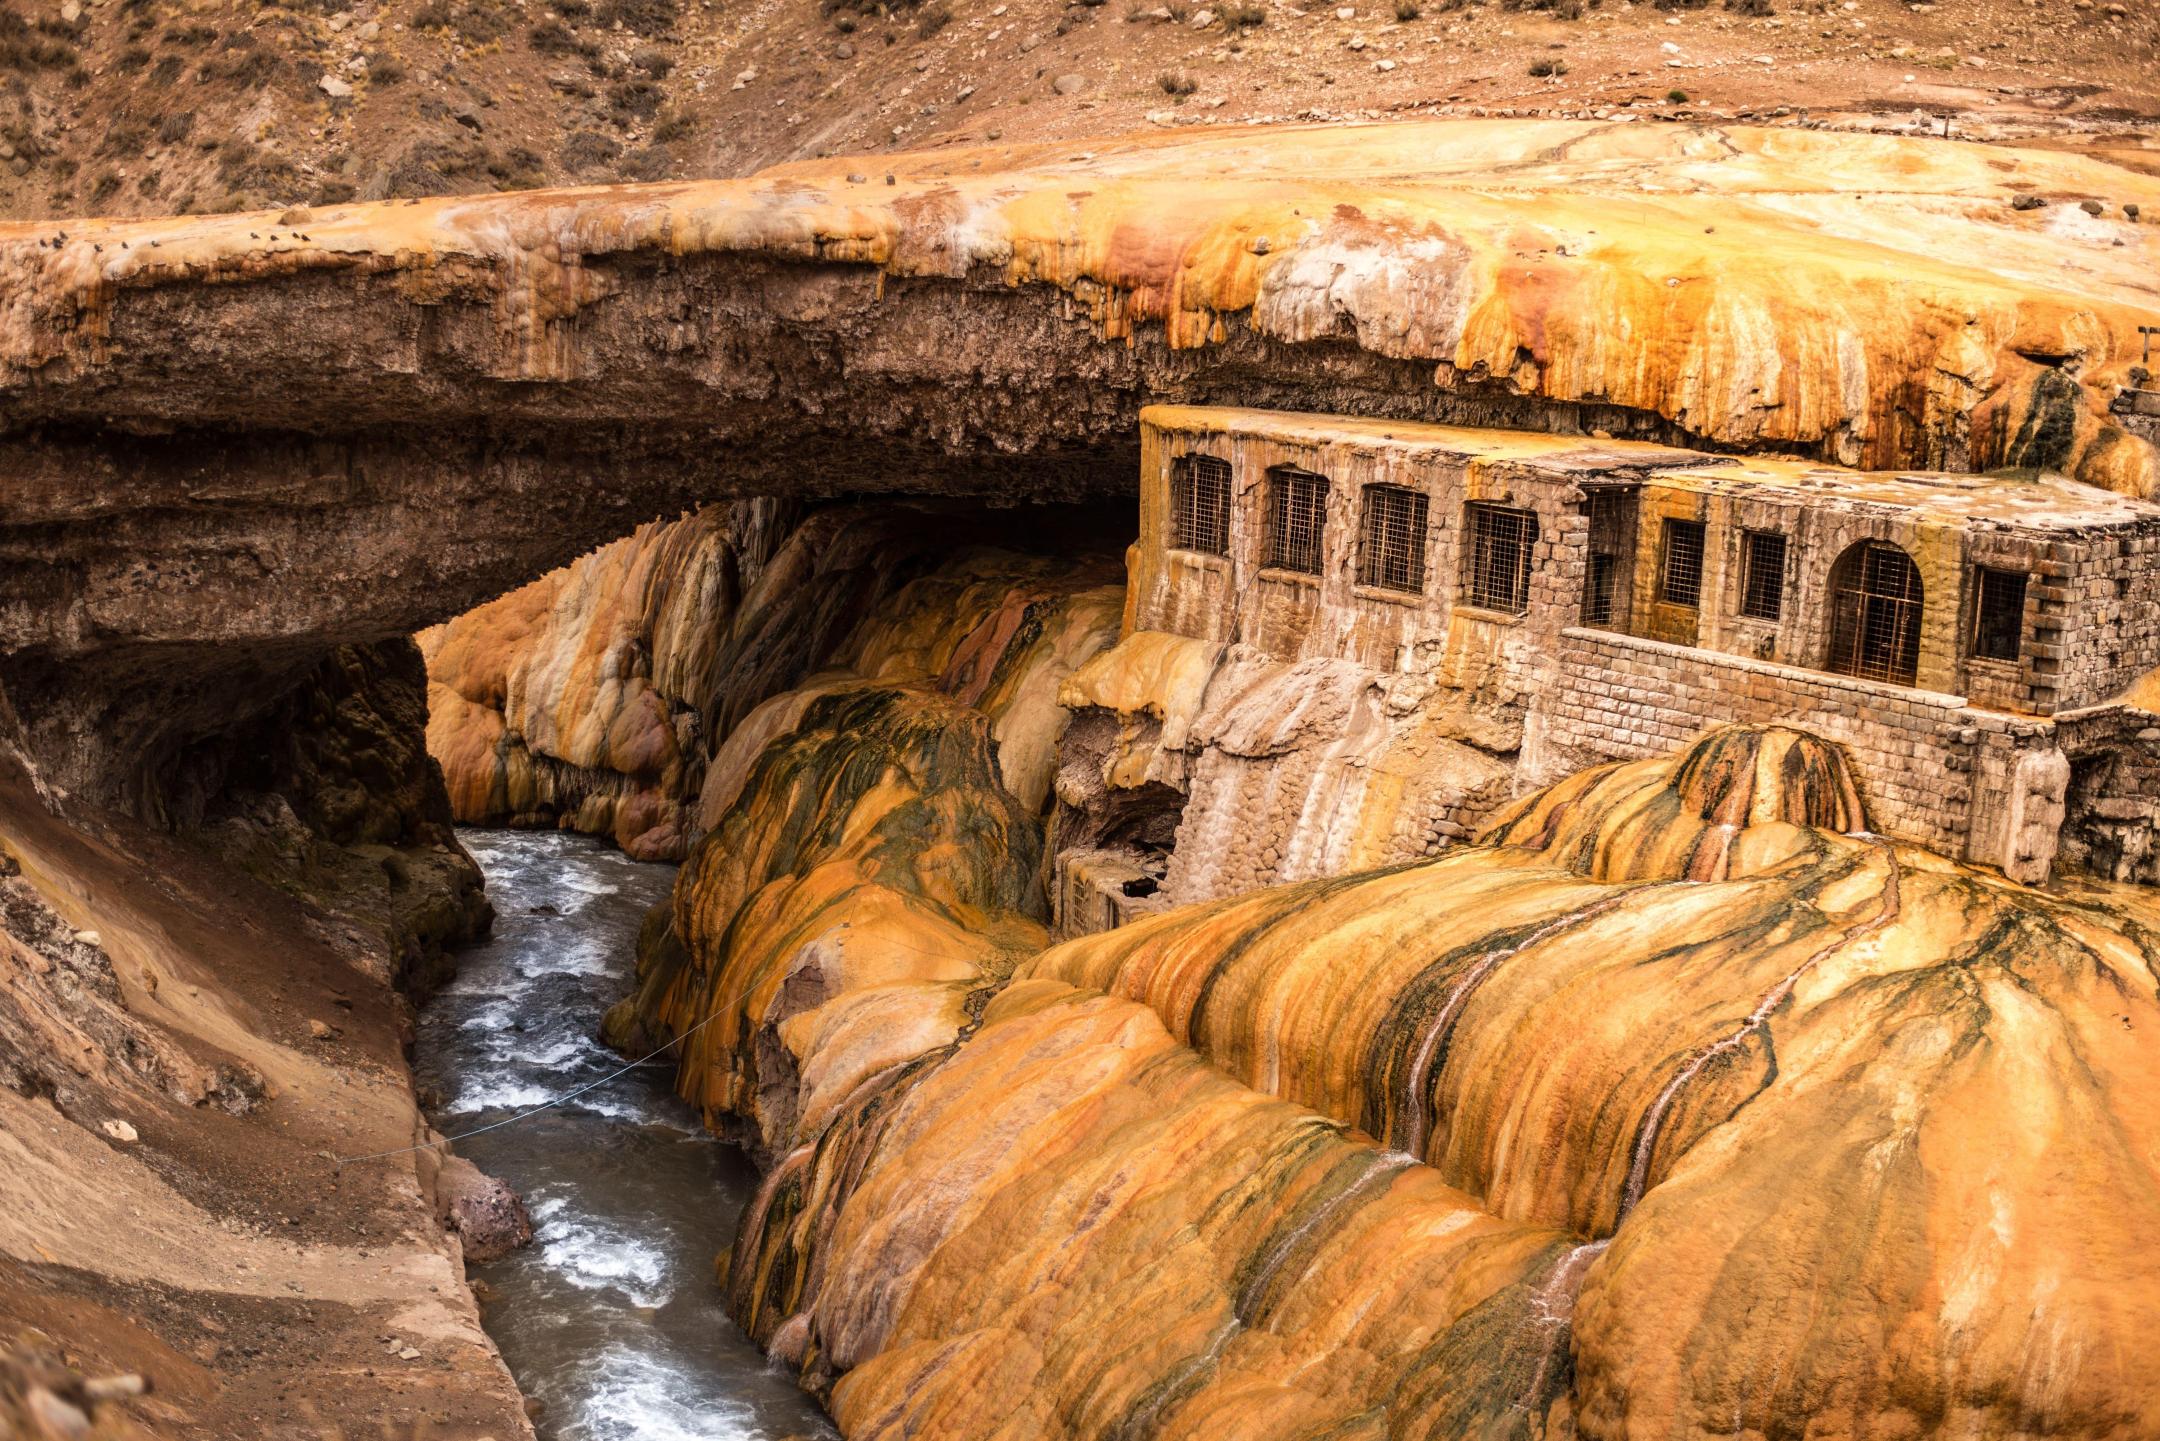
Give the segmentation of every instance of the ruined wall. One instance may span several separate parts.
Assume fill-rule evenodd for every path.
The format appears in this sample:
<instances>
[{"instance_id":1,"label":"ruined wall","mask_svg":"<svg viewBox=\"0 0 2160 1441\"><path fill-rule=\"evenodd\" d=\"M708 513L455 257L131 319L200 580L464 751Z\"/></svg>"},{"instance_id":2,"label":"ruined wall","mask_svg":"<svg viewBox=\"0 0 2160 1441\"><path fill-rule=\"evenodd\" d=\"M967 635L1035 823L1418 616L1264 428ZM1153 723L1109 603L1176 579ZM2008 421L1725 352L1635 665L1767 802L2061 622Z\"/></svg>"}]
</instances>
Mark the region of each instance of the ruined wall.
<instances>
[{"instance_id":1,"label":"ruined wall","mask_svg":"<svg viewBox=\"0 0 2160 1441\"><path fill-rule=\"evenodd\" d=\"M2004 831L2020 755L2053 751L2053 727L2044 722L1973 709L1961 697L1873 683L1586 629L1571 629L1560 638L1558 682L1531 717L1523 764L1525 783L1547 782L1598 761L1660 756L1721 724L1791 722L1839 743L1849 754L1872 828L1953 855L1999 865L2016 862Z\"/></svg>"}]
</instances>

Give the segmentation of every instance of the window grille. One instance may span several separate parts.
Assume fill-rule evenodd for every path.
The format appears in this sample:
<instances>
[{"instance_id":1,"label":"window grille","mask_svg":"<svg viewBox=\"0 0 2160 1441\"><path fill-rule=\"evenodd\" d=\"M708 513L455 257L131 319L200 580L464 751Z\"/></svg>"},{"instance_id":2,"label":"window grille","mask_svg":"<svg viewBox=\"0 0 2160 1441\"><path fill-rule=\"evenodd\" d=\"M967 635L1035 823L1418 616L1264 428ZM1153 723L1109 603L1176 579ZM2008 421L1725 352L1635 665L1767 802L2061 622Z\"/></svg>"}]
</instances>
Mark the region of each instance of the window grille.
<instances>
[{"instance_id":1,"label":"window grille","mask_svg":"<svg viewBox=\"0 0 2160 1441\"><path fill-rule=\"evenodd\" d=\"M1463 594L1470 605L1493 610L1519 614L1527 605L1532 552L1539 533L1537 517L1531 511L1483 503L1472 503L1466 508L1470 540Z\"/></svg>"},{"instance_id":2,"label":"window grille","mask_svg":"<svg viewBox=\"0 0 2160 1441\"><path fill-rule=\"evenodd\" d=\"M1318 575L1322 566L1325 513L1329 482L1320 475L1287 466L1270 469L1266 561L1270 567Z\"/></svg>"},{"instance_id":3,"label":"window grille","mask_svg":"<svg viewBox=\"0 0 2160 1441\"><path fill-rule=\"evenodd\" d=\"M1420 594L1425 588L1425 557L1430 498L1422 492L1392 486L1372 485L1363 489L1363 515L1358 577L1364 585Z\"/></svg>"},{"instance_id":4,"label":"window grille","mask_svg":"<svg viewBox=\"0 0 2160 1441\"><path fill-rule=\"evenodd\" d=\"M1705 532L1703 522L1667 518L1664 524L1664 547L1661 577L1661 597L1666 603L1689 607L1699 607L1702 581Z\"/></svg>"},{"instance_id":5,"label":"window grille","mask_svg":"<svg viewBox=\"0 0 2160 1441\"><path fill-rule=\"evenodd\" d=\"M1916 566L1898 546L1868 540L1847 549L1832 570L1832 618L1829 668L1833 671L1896 684L1912 685L1916 678L1923 599L1922 581Z\"/></svg>"},{"instance_id":6,"label":"window grille","mask_svg":"<svg viewBox=\"0 0 2160 1441\"><path fill-rule=\"evenodd\" d=\"M2027 581L2026 574L1982 567L1976 570L1977 587L1972 644L1972 655L1984 659L2014 661L2021 656L2024 609Z\"/></svg>"},{"instance_id":7,"label":"window grille","mask_svg":"<svg viewBox=\"0 0 2160 1441\"><path fill-rule=\"evenodd\" d=\"M1589 554L1582 614L1583 624L1595 627L1611 627L1618 612L1621 587L1628 583L1626 558L1632 549L1636 510L1634 493L1608 488L1590 490L1587 505Z\"/></svg>"},{"instance_id":8,"label":"window grille","mask_svg":"<svg viewBox=\"0 0 2160 1441\"><path fill-rule=\"evenodd\" d=\"M1216 555L1228 554L1231 483L1231 468L1228 462L1212 455L1181 456L1174 465L1171 483L1172 544L1177 548Z\"/></svg>"},{"instance_id":9,"label":"window grille","mask_svg":"<svg viewBox=\"0 0 2160 1441\"><path fill-rule=\"evenodd\" d=\"M1781 619L1788 539L1781 532L1747 531L1743 538L1743 584L1739 612L1743 617L1772 621Z\"/></svg>"}]
</instances>

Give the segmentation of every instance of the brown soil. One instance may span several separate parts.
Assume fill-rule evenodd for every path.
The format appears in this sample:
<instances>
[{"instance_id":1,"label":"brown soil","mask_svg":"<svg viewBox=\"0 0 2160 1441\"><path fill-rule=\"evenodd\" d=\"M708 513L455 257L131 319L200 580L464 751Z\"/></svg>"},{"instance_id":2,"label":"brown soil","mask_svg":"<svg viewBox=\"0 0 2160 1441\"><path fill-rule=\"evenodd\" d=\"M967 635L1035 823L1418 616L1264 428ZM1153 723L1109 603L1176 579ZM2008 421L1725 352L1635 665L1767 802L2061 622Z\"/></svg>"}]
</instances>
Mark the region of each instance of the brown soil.
<instances>
[{"instance_id":1,"label":"brown soil","mask_svg":"<svg viewBox=\"0 0 2160 1441\"><path fill-rule=\"evenodd\" d=\"M404 1003L363 969L359 934L329 934L319 914L235 874L190 845L128 826L50 816L12 765L0 779L0 847L68 925L95 926L128 1018L184 1065L259 1076L264 1093L243 1116L130 1083L125 1067L84 1052L90 1088L60 1085L51 1096L0 1091L0 1336L26 1334L83 1374L147 1373L157 1389L127 1408L161 1434L179 1437L406 1435L509 1438L528 1434L519 1398L477 1321L455 1243L436 1226L434 1201L412 1156L340 1168L330 1158L410 1144L421 1132L402 1052L409 1025ZM104 1133L104 1119L125 1120L139 1139L119 1142Z\"/></svg>"},{"instance_id":2,"label":"brown soil","mask_svg":"<svg viewBox=\"0 0 2160 1441\"><path fill-rule=\"evenodd\" d=\"M66 0L13 27L0 17L0 215L159 214L350 198L474 192L569 182L730 175L813 155L1115 133L1145 126L1440 113L1760 119L2011 139L2076 137L2143 154L2142 126L2160 114L2160 16L2119 0L1804 0L1671 9L1616 0L1542 0L1541 10L1449 0L1358 0L1354 5L1125 0L1093 5L1047 0L701 0L561 0L552 8L467 0L166 0Z\"/></svg>"}]
</instances>

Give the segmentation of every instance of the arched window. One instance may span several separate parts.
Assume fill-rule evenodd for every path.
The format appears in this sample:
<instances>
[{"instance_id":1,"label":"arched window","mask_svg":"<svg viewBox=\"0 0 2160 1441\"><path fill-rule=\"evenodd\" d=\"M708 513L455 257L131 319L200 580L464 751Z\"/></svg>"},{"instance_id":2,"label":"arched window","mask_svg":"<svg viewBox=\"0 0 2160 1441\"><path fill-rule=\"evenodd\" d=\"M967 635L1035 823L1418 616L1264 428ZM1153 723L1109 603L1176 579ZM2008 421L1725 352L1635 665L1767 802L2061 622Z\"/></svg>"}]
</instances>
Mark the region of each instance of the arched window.
<instances>
[{"instance_id":1,"label":"arched window","mask_svg":"<svg viewBox=\"0 0 2160 1441\"><path fill-rule=\"evenodd\" d=\"M1922 581L1917 566L1901 548L1882 541L1863 541L1848 548L1836 561L1829 576L1832 607L1828 667L1832 671L1895 684L1912 685L1916 680L1923 601Z\"/></svg>"}]
</instances>

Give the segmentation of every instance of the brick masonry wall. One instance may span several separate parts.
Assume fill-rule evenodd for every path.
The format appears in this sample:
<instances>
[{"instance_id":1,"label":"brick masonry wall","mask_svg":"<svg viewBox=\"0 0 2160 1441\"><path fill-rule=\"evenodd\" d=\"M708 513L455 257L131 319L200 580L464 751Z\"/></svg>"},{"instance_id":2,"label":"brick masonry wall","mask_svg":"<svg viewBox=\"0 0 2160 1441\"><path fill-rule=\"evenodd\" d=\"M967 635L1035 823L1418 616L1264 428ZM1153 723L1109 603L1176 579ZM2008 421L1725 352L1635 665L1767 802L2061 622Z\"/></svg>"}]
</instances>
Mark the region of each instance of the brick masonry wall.
<instances>
[{"instance_id":1,"label":"brick masonry wall","mask_svg":"<svg viewBox=\"0 0 2160 1441\"><path fill-rule=\"evenodd\" d=\"M2016 761L2023 752L2053 747L2051 725L1969 708L1962 697L1888 686L1595 630L1571 629L1563 633L1558 652L1559 682L1540 699L1532 720L1524 783L1537 785L1584 765L1668 754L1711 726L1737 722L1789 722L1842 744L1854 765L1874 830L1957 857L1997 861Z\"/></svg>"}]
</instances>

